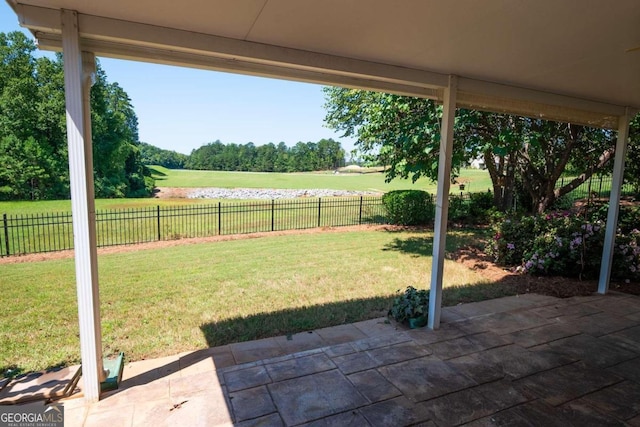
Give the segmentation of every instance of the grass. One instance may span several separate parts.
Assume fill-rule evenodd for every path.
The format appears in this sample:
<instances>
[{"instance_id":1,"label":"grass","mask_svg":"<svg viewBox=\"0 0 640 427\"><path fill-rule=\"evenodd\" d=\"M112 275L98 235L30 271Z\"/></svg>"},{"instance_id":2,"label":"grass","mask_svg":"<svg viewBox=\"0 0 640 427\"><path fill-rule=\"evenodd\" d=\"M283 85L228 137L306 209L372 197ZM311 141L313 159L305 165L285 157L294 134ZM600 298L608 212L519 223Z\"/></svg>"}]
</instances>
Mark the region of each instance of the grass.
<instances>
[{"instance_id":1,"label":"grass","mask_svg":"<svg viewBox=\"0 0 640 427\"><path fill-rule=\"evenodd\" d=\"M292 333L378 317L385 314L396 291L410 285L425 288L429 282L432 232L403 232L361 231L291 235L180 246L103 255L99 258L103 347L107 355L124 351L128 360L138 360L234 342ZM1 265L0 290L5 303L0 321L0 373L9 368L27 371L80 362L73 259ZM445 261L445 287L451 290L443 299L450 304L457 302L456 291L467 301L503 295L505 290L493 288L477 273L451 261ZM481 232L454 231L448 240L449 248L478 241Z\"/></svg>"},{"instance_id":2,"label":"grass","mask_svg":"<svg viewBox=\"0 0 640 427\"><path fill-rule=\"evenodd\" d=\"M228 201L216 203L159 208L153 207L97 211L96 220L97 246L106 246L141 243L160 240L168 240L219 235L240 234L308 228L342 226L384 222L384 211L380 197L376 196L365 197L315 198L303 198L292 200L257 200L249 202ZM73 248L73 233L70 213L56 214L47 214L9 216L0 225L0 256L47 252Z\"/></svg>"},{"instance_id":3,"label":"grass","mask_svg":"<svg viewBox=\"0 0 640 427\"><path fill-rule=\"evenodd\" d=\"M341 190L370 191L377 191L384 192L400 189L420 189L435 193L437 185L427 179L421 179L414 183L412 181L398 178L389 183L385 183L385 174L381 172L375 173L345 173L335 174L331 171L323 172L295 173L239 172L182 170L172 170L157 166L151 166L156 173L156 185L160 187L188 187L261 188L298 189L323 188ZM467 186L464 191L485 191L491 187L491 181L487 170L463 169L460 178ZM457 186L452 185L452 192L457 192Z\"/></svg>"},{"instance_id":4,"label":"grass","mask_svg":"<svg viewBox=\"0 0 640 427\"><path fill-rule=\"evenodd\" d=\"M415 185L409 180L396 179L390 183L384 183L384 175L380 173L355 174L351 173L335 175L329 172L325 173L268 173L172 170L157 166L152 166L156 173L156 185L160 187L193 187L255 188L304 189L321 188L326 189L385 192L398 189L420 189L436 194L436 184L426 180L419 180ZM140 198L136 199L96 199L96 210L174 206L200 204L210 204L218 201L210 199L173 199ZM55 201L28 201L0 202L0 214L15 215L60 212L71 212L71 204L69 200L57 200ZM461 174L461 179L465 180L465 191L485 191L492 186L487 170L464 169ZM459 192L457 185L451 185L451 193Z\"/></svg>"}]
</instances>

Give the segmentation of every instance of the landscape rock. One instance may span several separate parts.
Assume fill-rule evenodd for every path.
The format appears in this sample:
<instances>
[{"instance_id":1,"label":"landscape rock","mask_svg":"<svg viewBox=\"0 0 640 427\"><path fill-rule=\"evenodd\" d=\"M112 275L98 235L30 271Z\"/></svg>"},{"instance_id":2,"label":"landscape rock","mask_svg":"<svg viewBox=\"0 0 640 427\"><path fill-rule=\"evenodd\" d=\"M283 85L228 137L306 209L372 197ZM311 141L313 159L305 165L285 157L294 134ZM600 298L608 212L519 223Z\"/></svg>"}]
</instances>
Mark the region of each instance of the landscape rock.
<instances>
[{"instance_id":1,"label":"landscape rock","mask_svg":"<svg viewBox=\"0 0 640 427\"><path fill-rule=\"evenodd\" d=\"M320 189L269 189L247 188L198 188L187 194L187 198L220 199L288 199L308 197L314 198L323 197L362 196L371 196L381 194L376 192L342 190Z\"/></svg>"}]
</instances>

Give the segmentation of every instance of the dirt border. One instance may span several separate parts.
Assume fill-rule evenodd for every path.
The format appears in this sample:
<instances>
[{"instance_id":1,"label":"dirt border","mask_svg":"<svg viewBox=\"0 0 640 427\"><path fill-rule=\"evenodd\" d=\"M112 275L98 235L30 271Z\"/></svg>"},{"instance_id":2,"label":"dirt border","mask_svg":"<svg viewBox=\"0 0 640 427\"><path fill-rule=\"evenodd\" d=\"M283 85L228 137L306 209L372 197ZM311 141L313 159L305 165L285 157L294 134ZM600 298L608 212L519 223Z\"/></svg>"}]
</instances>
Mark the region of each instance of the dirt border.
<instances>
[{"instance_id":1,"label":"dirt border","mask_svg":"<svg viewBox=\"0 0 640 427\"><path fill-rule=\"evenodd\" d=\"M261 232L246 234L220 235L215 236L157 241L135 244L113 246L98 248L98 254L101 255L121 253L167 248L176 246L225 241L253 239L274 236L314 234L332 232L330 233L361 231L400 231L406 228L388 225L359 225L357 226L325 227L306 229L276 231L270 232ZM0 258L0 265L66 259L74 257L74 250L61 251L42 253L19 255L15 255Z\"/></svg>"},{"instance_id":2,"label":"dirt border","mask_svg":"<svg viewBox=\"0 0 640 427\"><path fill-rule=\"evenodd\" d=\"M499 282L513 288L520 294L535 293L564 298L583 295L590 295L597 291L598 285L596 280L581 280L577 278L570 278L551 276L535 276L517 273L496 265L489 256L477 247L463 247L452 253L447 253L447 258L456 261L477 272L491 282ZM144 250L152 250L184 245L226 241L253 239L275 236L296 235L305 235L321 233L338 233L362 231L386 231L390 232L411 231L427 231L421 227L405 227L389 225L359 225L357 226L328 227L294 230L215 236L151 242L146 243L98 248L99 255L133 252ZM48 261L74 258L74 250L54 252L13 256L0 258L0 265L9 264ZM630 282L612 282L610 286L611 290L640 295L640 283Z\"/></svg>"}]
</instances>

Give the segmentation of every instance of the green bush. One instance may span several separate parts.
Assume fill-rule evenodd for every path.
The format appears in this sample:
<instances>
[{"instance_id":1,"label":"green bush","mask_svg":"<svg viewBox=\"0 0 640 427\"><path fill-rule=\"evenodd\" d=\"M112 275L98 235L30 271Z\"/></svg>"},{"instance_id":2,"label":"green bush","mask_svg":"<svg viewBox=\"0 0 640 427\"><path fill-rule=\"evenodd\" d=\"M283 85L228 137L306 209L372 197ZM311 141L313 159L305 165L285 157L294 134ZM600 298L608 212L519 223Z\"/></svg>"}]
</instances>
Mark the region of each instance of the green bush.
<instances>
[{"instance_id":1,"label":"green bush","mask_svg":"<svg viewBox=\"0 0 640 427\"><path fill-rule=\"evenodd\" d=\"M519 218L497 215L496 220L492 226L494 234L492 241L486 246L486 252L493 257L495 262L500 265L507 266L513 266L521 264L526 251L530 249L536 234L536 222L535 217L526 216Z\"/></svg>"},{"instance_id":2,"label":"green bush","mask_svg":"<svg viewBox=\"0 0 640 427\"><path fill-rule=\"evenodd\" d=\"M487 247L487 252L494 256L496 263L509 266L515 266L527 273L541 275L577 276L586 279L598 277L603 249L605 226L604 221L598 219L594 221L586 220L582 217L568 212L552 212L547 214L523 217L517 220L510 218L504 219L494 225L495 234L493 240ZM618 232L614 249L612 275L616 279L640 279L640 231L632 229L627 232ZM638 223L637 215L634 224Z\"/></svg>"},{"instance_id":3,"label":"green bush","mask_svg":"<svg viewBox=\"0 0 640 427\"><path fill-rule=\"evenodd\" d=\"M469 203L462 196L454 195L450 195L449 199L448 220L456 222L468 222L470 218L469 217Z\"/></svg>"},{"instance_id":4,"label":"green bush","mask_svg":"<svg viewBox=\"0 0 640 427\"><path fill-rule=\"evenodd\" d=\"M470 193L465 197L456 195L451 195L449 199L449 219L452 221L473 224L487 223L494 209L493 202L493 194L490 192Z\"/></svg>"},{"instance_id":5,"label":"green bush","mask_svg":"<svg viewBox=\"0 0 640 427\"><path fill-rule=\"evenodd\" d=\"M398 295L394 298L392 306L388 313L388 315L392 317L399 323L407 323L409 319L413 319L426 316L428 312L429 304L429 291L421 289L419 290L409 285L404 292L400 290L397 291Z\"/></svg>"},{"instance_id":6,"label":"green bush","mask_svg":"<svg viewBox=\"0 0 640 427\"><path fill-rule=\"evenodd\" d=\"M494 206L494 200L493 193L486 191L488 192L470 193L469 196L469 215L473 220L477 222L481 222L485 221L489 218L490 214L493 210Z\"/></svg>"},{"instance_id":7,"label":"green bush","mask_svg":"<svg viewBox=\"0 0 640 427\"><path fill-rule=\"evenodd\" d=\"M427 192L420 190L394 190L383 195L382 200L386 213L388 221L392 224L399 225L426 225L433 222L435 213L435 206L432 196Z\"/></svg>"}]
</instances>

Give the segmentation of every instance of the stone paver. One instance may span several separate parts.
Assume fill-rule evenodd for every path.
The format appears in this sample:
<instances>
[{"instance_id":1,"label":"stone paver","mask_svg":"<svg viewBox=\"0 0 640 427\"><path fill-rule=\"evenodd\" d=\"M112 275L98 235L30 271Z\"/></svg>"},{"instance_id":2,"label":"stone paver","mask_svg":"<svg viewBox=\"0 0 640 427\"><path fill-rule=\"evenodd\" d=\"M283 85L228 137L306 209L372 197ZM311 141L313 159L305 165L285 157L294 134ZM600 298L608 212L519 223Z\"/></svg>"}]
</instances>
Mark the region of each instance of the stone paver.
<instances>
[{"instance_id":1,"label":"stone paver","mask_svg":"<svg viewBox=\"0 0 640 427\"><path fill-rule=\"evenodd\" d=\"M624 361L634 358L636 354L619 346L591 336L586 334L582 334L550 342L549 346L556 351L584 361L587 361L600 367L606 367L618 364Z\"/></svg>"},{"instance_id":2,"label":"stone paver","mask_svg":"<svg viewBox=\"0 0 640 427\"><path fill-rule=\"evenodd\" d=\"M256 418L276 412L276 409L273 403L266 386L261 386L255 388L242 390L234 393L230 393L230 398L234 414L235 421L243 421L249 419Z\"/></svg>"},{"instance_id":3,"label":"stone paver","mask_svg":"<svg viewBox=\"0 0 640 427\"><path fill-rule=\"evenodd\" d=\"M506 425L521 426L617 425L640 426L640 297L615 294L604 296L580 297L564 299L533 295L517 296L447 308L440 330L411 330L382 318L332 328L184 353L176 356L127 364L121 389L105 394L102 401L87 407L78 399L66 401L67 426L157 425L230 426L422 426L426 427Z\"/></svg>"},{"instance_id":4,"label":"stone paver","mask_svg":"<svg viewBox=\"0 0 640 427\"><path fill-rule=\"evenodd\" d=\"M280 346L275 338L268 338L255 341L236 343L230 345L233 356L236 362L240 364L264 359L284 355L285 351Z\"/></svg>"},{"instance_id":5,"label":"stone paver","mask_svg":"<svg viewBox=\"0 0 640 427\"><path fill-rule=\"evenodd\" d=\"M225 383L229 391L232 392L244 389L251 388L261 385L267 384L271 382L271 380L265 367L263 366L257 366L244 369L237 369L224 373Z\"/></svg>"},{"instance_id":6,"label":"stone paver","mask_svg":"<svg viewBox=\"0 0 640 427\"><path fill-rule=\"evenodd\" d=\"M625 381L586 395L581 400L594 407L602 412L608 413L621 420L627 420L640 415L640 384L630 381Z\"/></svg>"},{"instance_id":7,"label":"stone paver","mask_svg":"<svg viewBox=\"0 0 640 427\"><path fill-rule=\"evenodd\" d=\"M451 368L451 366L434 356L425 357L379 368L380 373L406 396L410 399L417 402L430 399L476 385L475 381Z\"/></svg>"},{"instance_id":8,"label":"stone paver","mask_svg":"<svg viewBox=\"0 0 640 427\"><path fill-rule=\"evenodd\" d=\"M348 324L329 328L324 328L316 331L316 333L322 337L328 345L332 345L346 343L364 339L368 336L352 324Z\"/></svg>"},{"instance_id":9,"label":"stone paver","mask_svg":"<svg viewBox=\"0 0 640 427\"><path fill-rule=\"evenodd\" d=\"M348 378L360 393L372 403L396 397L402 394L397 388L386 379L375 369L371 369L349 375Z\"/></svg>"},{"instance_id":10,"label":"stone paver","mask_svg":"<svg viewBox=\"0 0 640 427\"><path fill-rule=\"evenodd\" d=\"M233 423L234 427L280 427L285 425L278 413L274 413L265 416L241 422Z\"/></svg>"},{"instance_id":11,"label":"stone paver","mask_svg":"<svg viewBox=\"0 0 640 427\"><path fill-rule=\"evenodd\" d=\"M340 414L329 416L325 418L301 425L301 427L357 427L370 426L367 420L357 411L348 411Z\"/></svg>"},{"instance_id":12,"label":"stone paver","mask_svg":"<svg viewBox=\"0 0 640 427\"><path fill-rule=\"evenodd\" d=\"M604 337L601 337L601 339L609 342L613 345L618 345L639 355L640 355L640 326L636 326L616 332Z\"/></svg>"},{"instance_id":13,"label":"stone paver","mask_svg":"<svg viewBox=\"0 0 640 427\"><path fill-rule=\"evenodd\" d=\"M584 403L579 400L575 400L559 407L559 408L564 419L566 419L572 426L618 426L622 427L628 425L614 417L598 411L591 405Z\"/></svg>"},{"instance_id":14,"label":"stone paver","mask_svg":"<svg viewBox=\"0 0 640 427\"><path fill-rule=\"evenodd\" d=\"M429 420L429 413L423 404L415 404L403 396L381 402L365 407L360 410L371 426L378 426L382 427L393 426L405 426L412 425L419 422Z\"/></svg>"},{"instance_id":15,"label":"stone paver","mask_svg":"<svg viewBox=\"0 0 640 427\"><path fill-rule=\"evenodd\" d=\"M626 318L610 313L604 312L581 317L567 322L567 324L583 333L596 337L599 337L606 334L610 334L636 325L638 323Z\"/></svg>"},{"instance_id":16,"label":"stone paver","mask_svg":"<svg viewBox=\"0 0 640 427\"><path fill-rule=\"evenodd\" d=\"M271 378L275 382L329 370L336 368L336 365L323 353L287 360L276 363L272 363L265 366Z\"/></svg>"},{"instance_id":17,"label":"stone paver","mask_svg":"<svg viewBox=\"0 0 640 427\"><path fill-rule=\"evenodd\" d=\"M581 333L579 329L569 324L558 322L538 327L517 331L508 335L512 342L523 347L532 347L551 342L559 339L577 335Z\"/></svg>"},{"instance_id":18,"label":"stone paver","mask_svg":"<svg viewBox=\"0 0 640 427\"><path fill-rule=\"evenodd\" d=\"M268 387L277 408L286 424L291 425L300 424L349 410L355 409L366 404L368 402L345 377L337 370L333 370L270 384Z\"/></svg>"},{"instance_id":19,"label":"stone paver","mask_svg":"<svg viewBox=\"0 0 640 427\"><path fill-rule=\"evenodd\" d=\"M325 340L318 334L313 331L306 332L284 336L276 337L275 341L284 352L288 354L317 348L325 346L326 344Z\"/></svg>"},{"instance_id":20,"label":"stone paver","mask_svg":"<svg viewBox=\"0 0 640 427\"><path fill-rule=\"evenodd\" d=\"M519 384L531 391L551 405L556 406L567 402L616 383L623 381L623 378L599 368L588 365L583 362L578 362L573 364L542 372L532 375L522 380Z\"/></svg>"}]
</instances>

